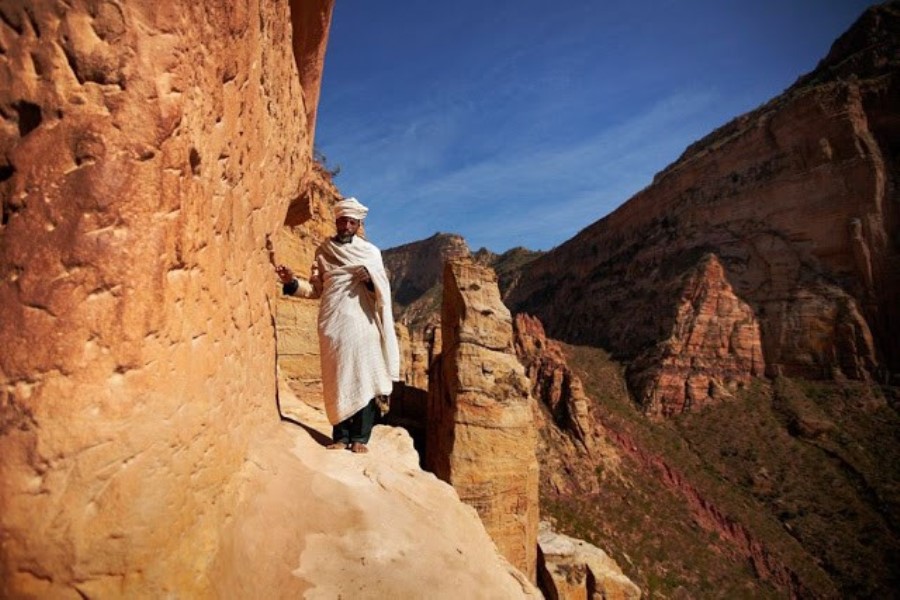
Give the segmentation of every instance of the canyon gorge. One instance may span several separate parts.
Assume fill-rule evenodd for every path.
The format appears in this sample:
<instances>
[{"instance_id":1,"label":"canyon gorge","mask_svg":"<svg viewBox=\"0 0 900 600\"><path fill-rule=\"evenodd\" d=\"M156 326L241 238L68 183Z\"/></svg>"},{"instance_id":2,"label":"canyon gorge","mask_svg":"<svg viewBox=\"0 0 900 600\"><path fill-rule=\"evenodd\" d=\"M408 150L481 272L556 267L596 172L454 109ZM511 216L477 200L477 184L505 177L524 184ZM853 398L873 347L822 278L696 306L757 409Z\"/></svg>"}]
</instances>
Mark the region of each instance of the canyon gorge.
<instances>
[{"instance_id":1,"label":"canyon gorge","mask_svg":"<svg viewBox=\"0 0 900 600\"><path fill-rule=\"evenodd\" d=\"M897 584L890 557L897 546L897 418L898 201L897 125L900 12L896 1L869 9L835 44L819 65L778 97L728 123L690 147L643 191L557 248L541 253L519 248L498 256L485 249L471 253L460 236L441 233L385 252L397 288L417 291L398 299L397 317L408 326L413 365L420 370L440 349L440 277L434 256L470 256L496 269L502 297L515 316L517 352L533 383L538 428L542 511L613 554L646 590L680 594L689 589L741 595L819 597L884 594ZM406 397L426 378L422 371L409 375ZM648 528L672 542L648 540Z\"/></svg>"},{"instance_id":2,"label":"canyon gorge","mask_svg":"<svg viewBox=\"0 0 900 600\"><path fill-rule=\"evenodd\" d=\"M331 431L322 408L316 300L283 297L273 266L285 262L307 277L315 248L334 231L333 205L342 195L330 171L314 157L313 143L333 0L219 2L77 0L0 4L0 345L0 597L365 597L502 598L887 597L898 588L900 319L900 2L868 9L812 71L776 98L698 140L623 206L549 252L471 250L459 235L443 234L385 251L404 361L390 409L366 456L324 450Z\"/></svg>"}]
</instances>

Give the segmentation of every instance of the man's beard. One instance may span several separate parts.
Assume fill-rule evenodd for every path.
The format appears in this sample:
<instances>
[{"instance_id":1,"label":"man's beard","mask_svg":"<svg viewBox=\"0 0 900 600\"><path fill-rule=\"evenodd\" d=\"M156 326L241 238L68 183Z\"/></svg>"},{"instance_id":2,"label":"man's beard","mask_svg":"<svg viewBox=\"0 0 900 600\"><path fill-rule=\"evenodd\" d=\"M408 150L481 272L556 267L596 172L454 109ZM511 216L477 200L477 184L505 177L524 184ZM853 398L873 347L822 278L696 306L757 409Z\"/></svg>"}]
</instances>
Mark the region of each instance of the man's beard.
<instances>
[{"instance_id":1,"label":"man's beard","mask_svg":"<svg viewBox=\"0 0 900 600\"><path fill-rule=\"evenodd\" d=\"M353 240L354 234L348 234L344 235L340 234L336 234L336 239L338 242L343 244L348 243Z\"/></svg>"}]
</instances>

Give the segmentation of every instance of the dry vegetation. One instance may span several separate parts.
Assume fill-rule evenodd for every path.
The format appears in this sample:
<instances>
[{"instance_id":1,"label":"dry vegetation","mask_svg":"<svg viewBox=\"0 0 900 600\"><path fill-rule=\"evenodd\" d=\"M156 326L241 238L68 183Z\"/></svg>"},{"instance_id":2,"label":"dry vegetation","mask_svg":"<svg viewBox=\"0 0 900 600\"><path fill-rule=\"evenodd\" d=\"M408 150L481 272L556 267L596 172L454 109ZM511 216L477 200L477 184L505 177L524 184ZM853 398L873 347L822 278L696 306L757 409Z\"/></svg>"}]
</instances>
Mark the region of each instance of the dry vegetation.
<instances>
[{"instance_id":1,"label":"dry vegetation","mask_svg":"<svg viewBox=\"0 0 900 600\"><path fill-rule=\"evenodd\" d=\"M597 472L602 484L600 493L591 497L561 497L542 489L542 510L556 518L562 531L593 542L607 550L651 598L780 598L795 594L804 597L895 597L900 586L896 563L898 546L897 520L900 503L900 421L894 400L898 391L849 382L759 381L731 401L666 422L651 422L638 412L624 391L621 368L599 349L567 346L570 363L582 377L598 417L621 443L624 461L621 478Z\"/></svg>"}]
</instances>

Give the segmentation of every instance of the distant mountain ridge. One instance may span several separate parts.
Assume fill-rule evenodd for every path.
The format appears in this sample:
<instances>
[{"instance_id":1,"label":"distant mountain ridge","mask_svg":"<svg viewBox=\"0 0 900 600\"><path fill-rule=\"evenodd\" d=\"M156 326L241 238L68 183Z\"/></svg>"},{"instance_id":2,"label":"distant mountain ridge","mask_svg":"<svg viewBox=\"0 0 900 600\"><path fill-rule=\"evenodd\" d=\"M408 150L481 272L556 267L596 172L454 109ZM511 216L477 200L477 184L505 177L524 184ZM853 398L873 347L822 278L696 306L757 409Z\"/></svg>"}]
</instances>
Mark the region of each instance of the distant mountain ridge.
<instances>
[{"instance_id":1,"label":"distant mountain ridge","mask_svg":"<svg viewBox=\"0 0 900 600\"><path fill-rule=\"evenodd\" d=\"M464 238L458 234L438 232L428 238L384 250L382 254L392 288L395 312L395 317L414 328L420 328L425 322L436 320L440 305L440 290L444 263L451 259L471 256L476 262L493 268L498 276L501 290L506 289L516 281L524 265L544 253L539 251L533 251L520 247L513 248L501 254L496 254L483 247L473 254Z\"/></svg>"},{"instance_id":2,"label":"distant mountain ridge","mask_svg":"<svg viewBox=\"0 0 900 600\"><path fill-rule=\"evenodd\" d=\"M728 396L751 376L780 373L811 378L896 379L900 370L900 207L900 143L900 75L900 4L893 2L870 9L836 43L821 64L779 97L721 127L687 149L680 159L658 174L653 183L612 213L526 266L506 298L511 310L539 315L550 335L565 342L596 345L629 363L628 384L649 413L672 414ZM734 330L720 330L700 313L704 298L721 293L735 296ZM749 348L760 344L764 365L750 358ZM711 259L721 264L720 276L704 270ZM680 364L666 366L665 359L680 355ZM723 360L737 369L720 370ZM755 339L746 338L751 330L759 331Z\"/></svg>"}]
</instances>

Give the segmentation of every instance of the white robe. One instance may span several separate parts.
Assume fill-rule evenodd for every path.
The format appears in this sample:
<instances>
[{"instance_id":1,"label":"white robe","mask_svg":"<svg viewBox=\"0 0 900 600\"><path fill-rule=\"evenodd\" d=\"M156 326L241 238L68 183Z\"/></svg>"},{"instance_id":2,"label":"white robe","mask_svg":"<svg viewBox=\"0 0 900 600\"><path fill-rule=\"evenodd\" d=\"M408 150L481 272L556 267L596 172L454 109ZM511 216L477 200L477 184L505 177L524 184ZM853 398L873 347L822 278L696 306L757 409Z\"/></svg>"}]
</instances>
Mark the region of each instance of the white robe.
<instances>
[{"instance_id":1,"label":"white robe","mask_svg":"<svg viewBox=\"0 0 900 600\"><path fill-rule=\"evenodd\" d=\"M329 421L334 425L348 418L363 408L376 396L391 394L393 381L399 381L399 351L391 309L390 287L379 250L374 245L355 235L349 243L341 244L329 239L320 246L316 254L314 272L321 280L321 300L318 319L324 402ZM353 275L361 265L366 268L374 285L374 292L369 290L363 282L354 282Z\"/></svg>"}]
</instances>

